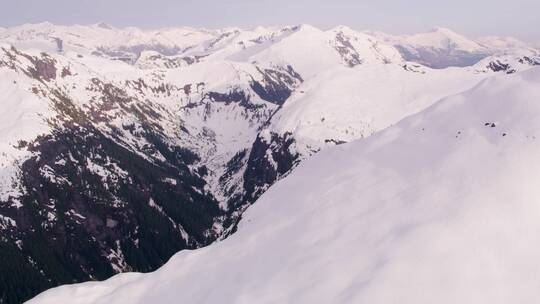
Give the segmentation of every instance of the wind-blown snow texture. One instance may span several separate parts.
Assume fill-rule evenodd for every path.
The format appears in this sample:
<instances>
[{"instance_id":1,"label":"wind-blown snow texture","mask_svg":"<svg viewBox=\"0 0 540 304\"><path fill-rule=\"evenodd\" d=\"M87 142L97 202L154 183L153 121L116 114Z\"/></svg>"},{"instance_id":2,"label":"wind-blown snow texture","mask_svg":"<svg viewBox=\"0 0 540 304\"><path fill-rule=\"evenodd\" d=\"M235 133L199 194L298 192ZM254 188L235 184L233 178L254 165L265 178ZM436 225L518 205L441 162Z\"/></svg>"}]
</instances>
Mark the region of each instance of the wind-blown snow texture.
<instances>
[{"instance_id":1,"label":"wind-blown snow texture","mask_svg":"<svg viewBox=\"0 0 540 304\"><path fill-rule=\"evenodd\" d=\"M0 262L0 302L18 303L54 286L90 280L102 280L122 272L155 270L179 250L200 248L234 233L244 211L275 182L290 173L300 162L323 149L370 136L393 125L405 117L420 112L442 98L468 90L486 78L498 75L507 76L540 64L540 56L534 47L511 38L489 37L474 41L445 29L411 36L395 37L380 33L358 32L344 26L325 31L306 25L245 30L233 28L215 30L175 28L147 31L134 28L119 29L103 24L87 26L60 26L44 23L0 30L0 96L3 108L0 114L0 249L4 257Z\"/></svg>"},{"instance_id":2,"label":"wind-blown snow texture","mask_svg":"<svg viewBox=\"0 0 540 304\"><path fill-rule=\"evenodd\" d=\"M456 303L532 303L537 300L540 269L537 258L540 253L540 206L538 202L540 175L540 145L537 138L540 127L540 68L510 76L490 78L469 91L443 100L430 107L367 139L329 149L302 163L294 172L271 188L245 214L237 233L226 240L202 249L178 253L162 268L151 274L122 274L104 282L60 287L44 293L28 303L57 303L69 299L71 303L176 303L180 301L190 303Z\"/></svg>"}]
</instances>

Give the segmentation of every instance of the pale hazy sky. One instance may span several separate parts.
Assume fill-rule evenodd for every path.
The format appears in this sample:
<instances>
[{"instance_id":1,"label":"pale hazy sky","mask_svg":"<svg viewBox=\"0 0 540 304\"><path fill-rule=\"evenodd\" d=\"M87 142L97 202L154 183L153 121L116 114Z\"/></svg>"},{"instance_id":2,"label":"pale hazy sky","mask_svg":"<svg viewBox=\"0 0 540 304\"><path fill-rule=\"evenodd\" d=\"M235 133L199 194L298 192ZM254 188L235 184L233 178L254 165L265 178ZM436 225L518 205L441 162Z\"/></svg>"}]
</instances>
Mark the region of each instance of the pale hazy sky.
<instances>
[{"instance_id":1,"label":"pale hazy sky","mask_svg":"<svg viewBox=\"0 0 540 304\"><path fill-rule=\"evenodd\" d=\"M258 25L275 25L307 23L323 28L343 24L359 30L367 29L385 31L391 33L407 33L425 31L437 26L450 28L456 31L472 37L487 35L508 35L535 42L540 42L540 0L378 0L374 1L360 0L182 0L175 1L171 0L0 0L0 26L7 27L21 24L48 21L59 24L85 24L105 22L115 26L133 25L145 28L153 28L169 26L219 27L228 26L251 27Z\"/></svg>"}]
</instances>

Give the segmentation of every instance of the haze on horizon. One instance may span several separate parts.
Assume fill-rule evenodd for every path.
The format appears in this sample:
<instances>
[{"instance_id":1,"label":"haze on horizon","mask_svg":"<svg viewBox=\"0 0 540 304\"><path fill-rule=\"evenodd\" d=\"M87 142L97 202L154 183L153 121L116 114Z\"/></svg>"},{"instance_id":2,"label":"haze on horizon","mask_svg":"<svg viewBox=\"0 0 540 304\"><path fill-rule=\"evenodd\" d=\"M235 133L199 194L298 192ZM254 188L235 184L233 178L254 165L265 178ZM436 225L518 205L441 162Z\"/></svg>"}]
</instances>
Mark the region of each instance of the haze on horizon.
<instances>
[{"instance_id":1,"label":"haze on horizon","mask_svg":"<svg viewBox=\"0 0 540 304\"><path fill-rule=\"evenodd\" d=\"M170 0L47 0L0 0L0 26L9 27L28 23L51 22L57 24L89 24L103 22L119 27L132 26L147 28L186 26L214 28L232 26L247 28L262 25L287 25L307 23L324 29L343 24L358 30L379 30L394 34L404 34L416 32L423 32L435 27L445 27L471 37L496 35L501 36L510 36L536 43L540 42L540 22L538 16L540 9L540 0L515 0L511 2L504 0L459 0L451 1L409 0L380 0L376 2L363 0L185 0L178 1Z\"/></svg>"}]
</instances>

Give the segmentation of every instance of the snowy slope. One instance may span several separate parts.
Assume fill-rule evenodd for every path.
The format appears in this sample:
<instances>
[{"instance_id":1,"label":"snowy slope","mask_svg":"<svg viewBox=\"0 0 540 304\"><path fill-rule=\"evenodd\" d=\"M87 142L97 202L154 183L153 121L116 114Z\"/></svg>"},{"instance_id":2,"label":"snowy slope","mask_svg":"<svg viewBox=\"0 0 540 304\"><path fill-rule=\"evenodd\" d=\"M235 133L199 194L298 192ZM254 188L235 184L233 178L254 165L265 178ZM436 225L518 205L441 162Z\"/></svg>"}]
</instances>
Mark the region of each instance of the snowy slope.
<instances>
[{"instance_id":1,"label":"snowy slope","mask_svg":"<svg viewBox=\"0 0 540 304\"><path fill-rule=\"evenodd\" d=\"M383 33L371 32L371 34L395 46L407 61L413 61L434 68L444 68L452 66L456 66L460 67L469 66L477 62L481 59L492 53L490 49L472 40L445 28L435 28L432 31L410 35L394 36Z\"/></svg>"},{"instance_id":2,"label":"snowy slope","mask_svg":"<svg viewBox=\"0 0 540 304\"><path fill-rule=\"evenodd\" d=\"M538 56L538 48L530 44L511 37L501 37L495 36L483 37L476 39L471 39L445 28L436 28L431 31L417 34L396 36L383 33L366 31L368 34L396 47L404 58L409 61L413 61L434 68L444 68L452 66L463 67L473 65L479 61L489 56Z\"/></svg>"},{"instance_id":3,"label":"snowy slope","mask_svg":"<svg viewBox=\"0 0 540 304\"><path fill-rule=\"evenodd\" d=\"M23 161L33 154L29 151L25 151L18 148L20 143L31 141L38 136L50 132L50 128L46 122L52 115L49 105L47 100L31 92L31 87L34 82L30 79L21 77L15 71L1 68L7 58L6 53L0 49L0 98L2 101L2 111L0 114L0 201L5 201L10 197L16 197L20 194L19 183L13 178L20 173L19 166ZM18 63L23 66L31 65L28 60L24 61ZM5 48L9 46L0 44L0 48ZM14 202L16 206L21 202Z\"/></svg>"},{"instance_id":4,"label":"snowy slope","mask_svg":"<svg viewBox=\"0 0 540 304\"><path fill-rule=\"evenodd\" d=\"M0 38L8 41L19 48L37 47L42 48L47 45L47 50L58 50L57 39L62 41L62 50L72 50L90 52L96 51L106 53L110 51L115 51L129 53L136 52L148 48L156 49L168 54L174 54L185 48L190 48L213 38L221 32L201 29L183 28L173 28L147 31L132 27L120 29L105 24L64 26L47 23L40 24L27 24L7 29L0 33Z\"/></svg>"},{"instance_id":5,"label":"snowy slope","mask_svg":"<svg viewBox=\"0 0 540 304\"><path fill-rule=\"evenodd\" d=\"M498 54L503 54L524 53L530 55L539 54L538 48L525 42L512 37L505 37L489 36L487 37L482 37L476 40L478 43Z\"/></svg>"},{"instance_id":6,"label":"snowy slope","mask_svg":"<svg viewBox=\"0 0 540 304\"><path fill-rule=\"evenodd\" d=\"M68 300L72 303L175 303L179 301L191 303L390 303L480 303L531 303L537 300L540 269L537 260L540 250L536 245L540 240L540 207L536 201L540 179L538 131L540 127L540 69L536 68L512 76L490 78L469 91L443 100L429 108L368 139L326 150L304 163L289 176L270 189L245 215L238 232L227 240L196 251L179 253L158 271L148 274L123 274L103 282L65 286L45 292L28 303L56 303Z\"/></svg>"},{"instance_id":7,"label":"snowy slope","mask_svg":"<svg viewBox=\"0 0 540 304\"><path fill-rule=\"evenodd\" d=\"M306 79L326 70L343 65L351 67L365 63L399 63L404 61L395 49L373 37L367 36L342 26L328 31L324 31L309 25L304 24L294 28L294 32L288 35L281 40L248 58L248 62L261 62L266 64L283 66L290 65ZM310 53L306 57L306 51Z\"/></svg>"},{"instance_id":8,"label":"snowy slope","mask_svg":"<svg viewBox=\"0 0 540 304\"><path fill-rule=\"evenodd\" d=\"M482 46L475 42L446 28L436 28L429 32L410 35L405 37L404 42L413 46L431 47L437 49L453 49L468 52L481 52L485 51Z\"/></svg>"},{"instance_id":9,"label":"snowy slope","mask_svg":"<svg viewBox=\"0 0 540 304\"><path fill-rule=\"evenodd\" d=\"M409 63L401 65L393 64L363 64L352 69L341 67L319 73L299 86L279 111L275 113L259 134L251 152L244 177L246 196L255 198L266 190L274 182L289 173L299 162L328 147L367 137L394 124L405 117L423 110L441 98L464 91L476 85L479 81L496 73L510 74L531 68L538 58L490 57L472 67L460 68L433 69Z\"/></svg>"},{"instance_id":10,"label":"snowy slope","mask_svg":"<svg viewBox=\"0 0 540 304\"><path fill-rule=\"evenodd\" d=\"M316 151L325 145L325 141L347 142L368 136L391 125L404 117L423 110L439 99L468 89L487 76L464 69L452 69L438 70L418 67L414 70L408 70L408 66L371 64L360 66L354 69L334 69L320 74L301 85L296 92L273 118L269 128L271 132L282 134L288 132L292 133L301 146L309 146ZM300 148L306 154L305 148Z\"/></svg>"}]
</instances>

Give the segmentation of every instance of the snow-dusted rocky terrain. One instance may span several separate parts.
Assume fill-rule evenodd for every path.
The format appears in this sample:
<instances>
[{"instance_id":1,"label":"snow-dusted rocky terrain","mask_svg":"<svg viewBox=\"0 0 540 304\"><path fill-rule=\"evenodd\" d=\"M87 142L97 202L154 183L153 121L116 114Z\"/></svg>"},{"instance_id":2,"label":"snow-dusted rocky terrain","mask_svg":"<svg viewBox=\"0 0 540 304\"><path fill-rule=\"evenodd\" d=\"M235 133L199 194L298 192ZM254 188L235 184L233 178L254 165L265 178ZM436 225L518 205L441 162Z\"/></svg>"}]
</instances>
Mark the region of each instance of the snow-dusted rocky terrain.
<instances>
[{"instance_id":1,"label":"snow-dusted rocky terrain","mask_svg":"<svg viewBox=\"0 0 540 304\"><path fill-rule=\"evenodd\" d=\"M46 23L0 29L0 99L2 103L0 126L0 250L6 258L0 261L0 300L15 304L47 288L69 283L106 279L117 273L131 271L147 272L155 270L179 250L199 248L232 234L246 209L275 182L291 172L301 161L326 148L369 137L396 124L405 117L421 112L443 98L469 90L485 79L496 76L501 83L521 78L513 75L540 65L540 52L530 45L510 38L491 37L471 40L445 29L411 36L392 36L380 33L355 31L343 26L324 31L308 25L247 30L232 28L215 30L184 28L145 30L134 28L118 29L105 24L86 26L61 26Z\"/></svg>"},{"instance_id":2,"label":"snow-dusted rocky terrain","mask_svg":"<svg viewBox=\"0 0 540 304\"><path fill-rule=\"evenodd\" d=\"M471 90L445 99L373 136L324 151L303 163L289 175L271 188L245 213L237 233L225 240L198 250L180 252L158 271L148 274L121 274L103 282L93 282L51 289L28 303L58 303L69 299L70 303L218 303L534 303L539 297L540 267L536 259L540 253L540 205L538 201L540 177L540 67L510 76L498 76L485 80Z\"/></svg>"}]
</instances>

